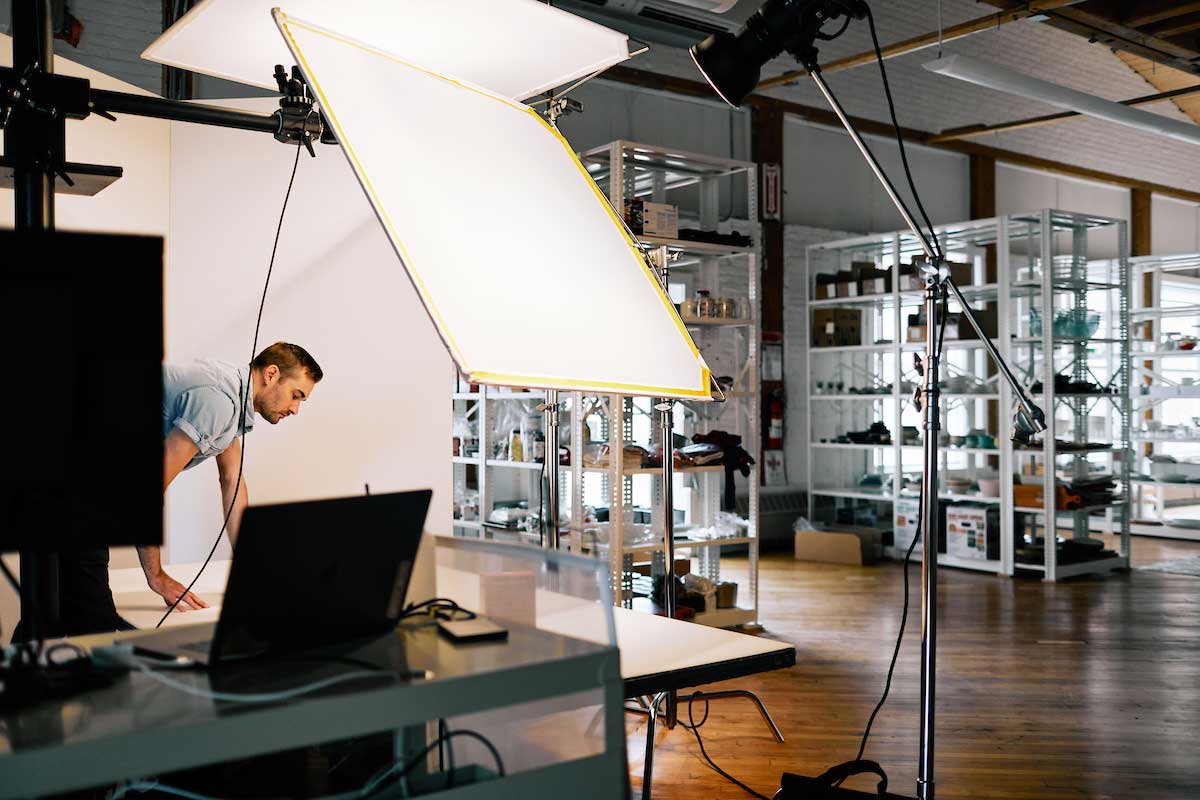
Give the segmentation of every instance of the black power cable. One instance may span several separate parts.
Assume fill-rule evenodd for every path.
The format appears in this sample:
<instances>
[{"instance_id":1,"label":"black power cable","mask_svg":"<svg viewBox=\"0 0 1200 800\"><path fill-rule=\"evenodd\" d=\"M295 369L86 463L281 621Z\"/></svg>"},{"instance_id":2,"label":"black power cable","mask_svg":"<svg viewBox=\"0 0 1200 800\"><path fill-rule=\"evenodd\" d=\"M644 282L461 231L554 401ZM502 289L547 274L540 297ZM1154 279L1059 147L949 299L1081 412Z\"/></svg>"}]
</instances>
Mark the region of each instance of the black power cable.
<instances>
[{"instance_id":1,"label":"black power cable","mask_svg":"<svg viewBox=\"0 0 1200 800\"><path fill-rule=\"evenodd\" d=\"M890 115L895 132L903 167L912 196L925 224L929 230L930 244L939 260L945 257L933 226L916 189L907 158L904 140L896 115L895 107L877 34L874 19L869 4L864 3L869 27L887 101Z\"/></svg>"},{"instance_id":2,"label":"black power cable","mask_svg":"<svg viewBox=\"0 0 1200 800\"><path fill-rule=\"evenodd\" d=\"M904 637L910 601L909 574L909 566L916 544L921 541L924 521L924 491L918 500L917 519L917 530L906 552L903 564L903 602L902 615L898 634L888 671L883 692L877 704L869 716L855 760L862 760L874 722L886 702L891 688L894 672ZM946 326L945 299L943 295L943 312L939 332L938 353L939 359ZM925 557L930 557L929 549L927 541ZM926 430L926 436L935 435L934 431ZM936 491L936 487L921 487L930 491Z\"/></svg>"},{"instance_id":3,"label":"black power cable","mask_svg":"<svg viewBox=\"0 0 1200 800\"><path fill-rule=\"evenodd\" d=\"M256 357L258 340L262 317L286 210L296 175L301 149L305 139L301 136L297 142L295 158L280 214L255 326L250 362ZM170 606L154 627L159 628L167 618L191 590L209 564L225 533L238 495L241 491L245 452L245 429L241 435L241 445L238 473L231 503L225 514L222 526L214 543L201 567L187 587ZM252 371L241 396L239 422L243 421L251 389Z\"/></svg>"},{"instance_id":4,"label":"black power cable","mask_svg":"<svg viewBox=\"0 0 1200 800\"><path fill-rule=\"evenodd\" d=\"M763 800L770 800L772 799L758 792L725 771L714 762L707 752L698 729L707 721L709 710L709 701L705 700L704 718L698 723L694 720L693 705L696 699L702 697L702 692L696 691L690 696L688 704L688 714L689 724L680 723L680 725L691 732L696 739L703 758L712 769L727 780L745 791L754 797Z\"/></svg>"}]
</instances>

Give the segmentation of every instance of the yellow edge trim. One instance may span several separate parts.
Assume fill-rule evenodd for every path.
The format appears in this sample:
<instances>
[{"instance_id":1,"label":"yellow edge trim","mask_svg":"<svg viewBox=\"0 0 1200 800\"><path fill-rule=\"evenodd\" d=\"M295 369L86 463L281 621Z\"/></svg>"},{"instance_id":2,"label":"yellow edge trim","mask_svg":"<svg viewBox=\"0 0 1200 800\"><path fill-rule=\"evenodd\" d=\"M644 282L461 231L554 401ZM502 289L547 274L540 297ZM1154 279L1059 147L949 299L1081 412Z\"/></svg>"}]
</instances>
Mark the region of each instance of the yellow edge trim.
<instances>
[{"instance_id":1,"label":"yellow edge trim","mask_svg":"<svg viewBox=\"0 0 1200 800\"><path fill-rule=\"evenodd\" d=\"M290 30L292 25L316 34L330 37L355 46L363 47L352 41L298 21L291 21L284 12L278 11L280 25L304 71L321 101L321 106L337 133L339 143L349 157L364 187L371 197L375 208L381 219L395 247L399 250L402 263L411 278L442 337L452 351L452 355L463 371L469 374L470 370L462 351L455 341L444 319L434 303L431 294L416 269L412 259L398 234L377 193L333 110L323 89L314 74Z\"/></svg>"},{"instance_id":2,"label":"yellow edge trim","mask_svg":"<svg viewBox=\"0 0 1200 800\"><path fill-rule=\"evenodd\" d=\"M291 20L281 9L278 14L284 32L321 102L321 106L337 131L339 141L349 156L381 215L393 241L401 253L401 258L444 338L455 352L457 361L465 373L489 377L484 380L513 380L512 385L533 385L519 383L518 380L537 380L597 388L607 386L652 393L674 392L711 399L711 373L663 287L646 263L639 246L628 234L611 206L561 133L548 124L535 110L479 88L425 69L388 53L299 20ZM630 249L631 255L650 283L690 350L701 366L702 386L700 390L683 389L672 390L656 387L564 379L557 381L549 378L539 379L490 373L474 373L467 366L461 350L455 342L387 214L383 209L376 192L329 104L326 96L290 31L292 25L388 59L394 62L529 114L557 139Z\"/></svg>"},{"instance_id":3,"label":"yellow edge trim","mask_svg":"<svg viewBox=\"0 0 1200 800\"><path fill-rule=\"evenodd\" d=\"M511 386L561 388L566 385L578 388L607 389L623 393L649 396L668 395L694 397L712 400L711 388L701 391L686 389L570 379L558 380L544 377L515 375L487 372L475 372L467 374L471 382ZM708 368L703 368L705 387L709 386L710 374Z\"/></svg>"}]
</instances>

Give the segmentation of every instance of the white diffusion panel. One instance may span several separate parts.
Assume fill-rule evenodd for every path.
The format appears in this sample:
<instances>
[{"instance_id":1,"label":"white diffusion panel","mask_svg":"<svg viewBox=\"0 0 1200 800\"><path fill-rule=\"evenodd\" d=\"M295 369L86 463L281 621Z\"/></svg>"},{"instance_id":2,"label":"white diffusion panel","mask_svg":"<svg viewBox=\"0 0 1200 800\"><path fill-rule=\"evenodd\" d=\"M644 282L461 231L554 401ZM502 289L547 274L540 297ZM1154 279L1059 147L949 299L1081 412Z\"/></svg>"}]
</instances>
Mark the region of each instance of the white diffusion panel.
<instances>
[{"instance_id":1,"label":"white diffusion panel","mask_svg":"<svg viewBox=\"0 0 1200 800\"><path fill-rule=\"evenodd\" d=\"M709 371L664 291L567 143L531 109L473 86L453 81L276 11L279 26L318 97L359 180L453 358L468 377L480 383L710 399Z\"/></svg>"},{"instance_id":2,"label":"white diffusion panel","mask_svg":"<svg viewBox=\"0 0 1200 800\"><path fill-rule=\"evenodd\" d=\"M272 8L279 5L287 13L432 70L477 84L506 97L520 100L628 59L627 36L536 0L274 0L204 0L147 47L142 56L151 61L274 90L273 66L294 64L271 19Z\"/></svg>"}]
</instances>

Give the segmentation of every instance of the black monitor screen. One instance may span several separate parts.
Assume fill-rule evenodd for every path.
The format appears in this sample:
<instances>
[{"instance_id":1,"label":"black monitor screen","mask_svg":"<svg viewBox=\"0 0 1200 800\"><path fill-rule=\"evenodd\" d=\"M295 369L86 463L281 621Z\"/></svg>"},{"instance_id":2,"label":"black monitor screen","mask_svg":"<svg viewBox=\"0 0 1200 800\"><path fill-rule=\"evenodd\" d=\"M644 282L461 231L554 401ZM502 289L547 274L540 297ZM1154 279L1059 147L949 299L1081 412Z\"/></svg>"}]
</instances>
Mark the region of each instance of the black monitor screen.
<instances>
[{"instance_id":1,"label":"black monitor screen","mask_svg":"<svg viewBox=\"0 0 1200 800\"><path fill-rule=\"evenodd\" d=\"M0 423L0 551L27 549L50 551L97 545L161 544L162 537L162 485L163 241L157 237L72 233L28 233L0 230Z\"/></svg>"}]
</instances>

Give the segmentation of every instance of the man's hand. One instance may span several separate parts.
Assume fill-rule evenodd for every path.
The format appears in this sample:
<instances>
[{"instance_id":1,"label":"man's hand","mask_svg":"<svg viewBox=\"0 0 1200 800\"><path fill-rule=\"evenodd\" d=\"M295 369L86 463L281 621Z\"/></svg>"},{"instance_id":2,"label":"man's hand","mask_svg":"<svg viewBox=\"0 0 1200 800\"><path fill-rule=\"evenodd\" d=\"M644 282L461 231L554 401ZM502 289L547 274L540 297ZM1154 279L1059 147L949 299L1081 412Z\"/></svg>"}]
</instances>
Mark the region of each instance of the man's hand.
<instances>
[{"instance_id":1,"label":"man's hand","mask_svg":"<svg viewBox=\"0 0 1200 800\"><path fill-rule=\"evenodd\" d=\"M165 604L169 607L183 594L183 598L176 608L177 611L198 610L210 605L192 592L185 593L186 586L175 580L164 572L160 571L154 575L146 577L149 587L163 598Z\"/></svg>"}]
</instances>

